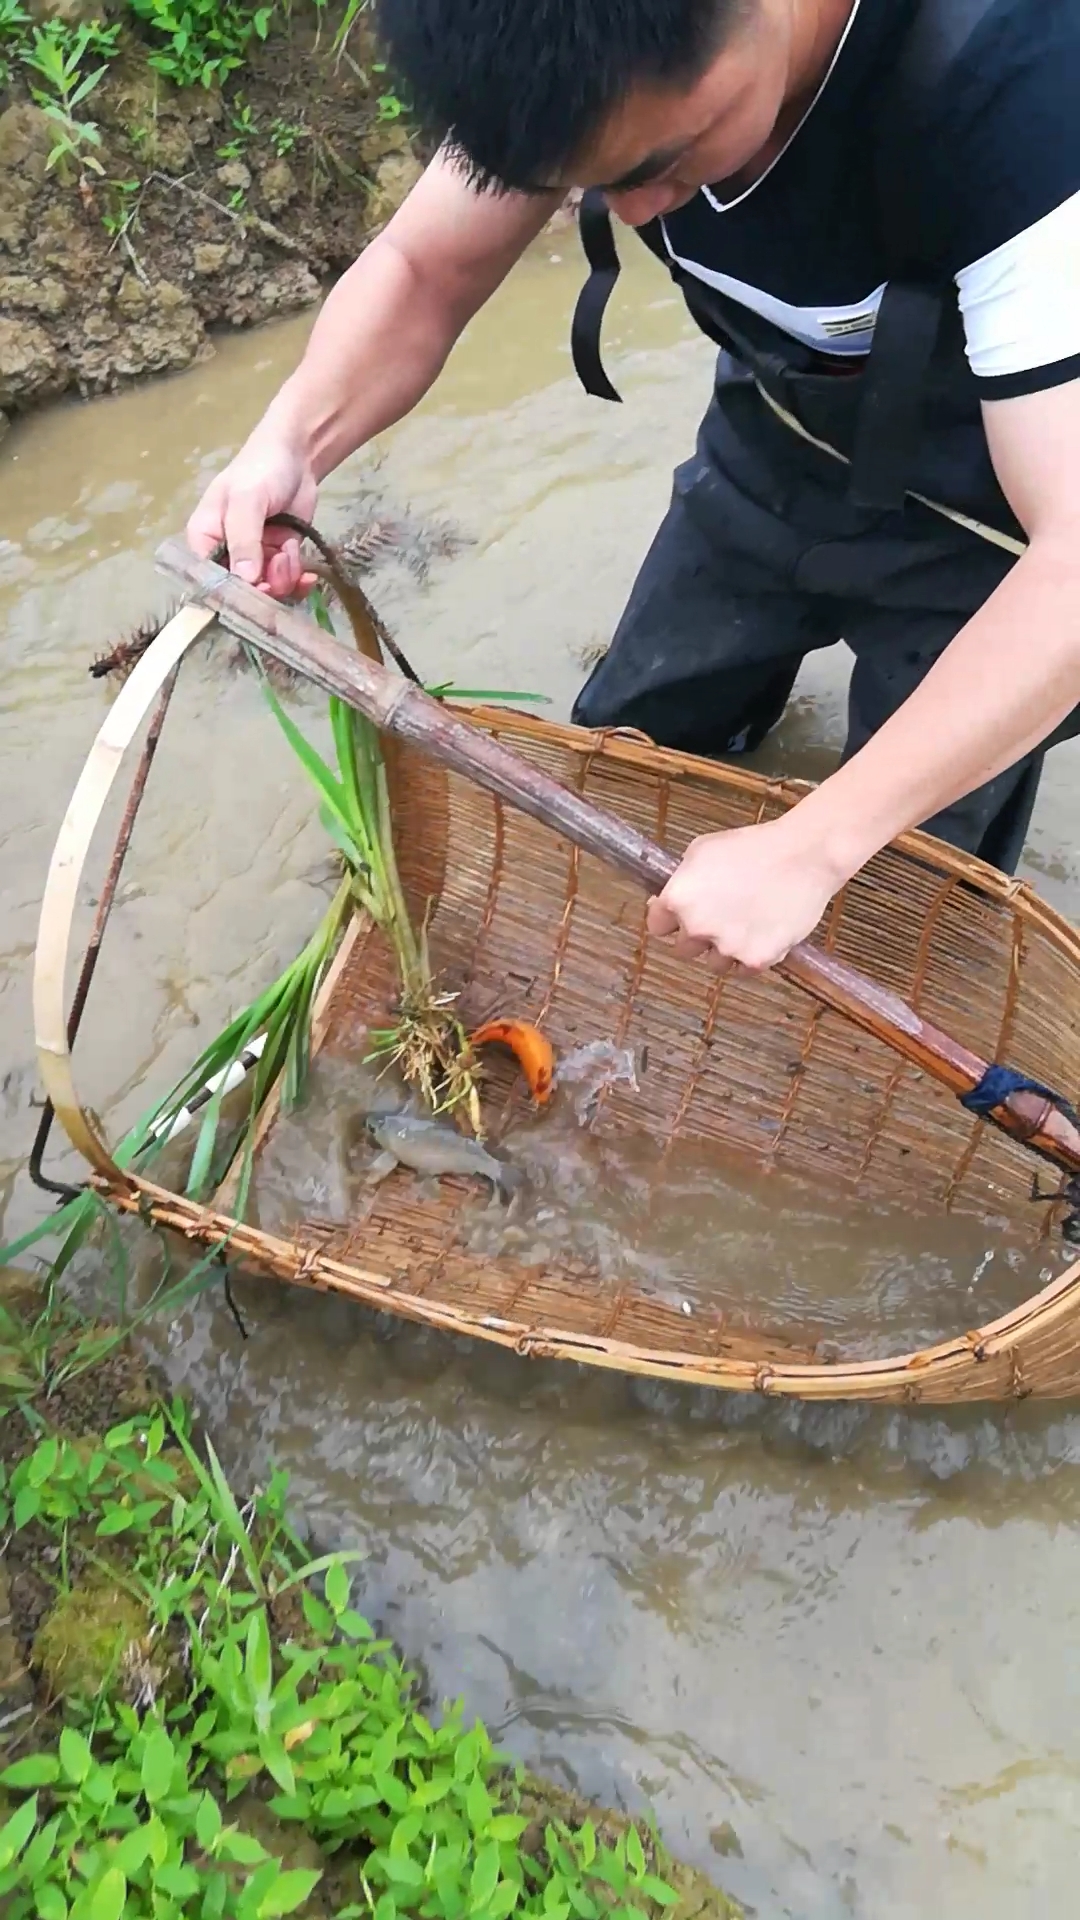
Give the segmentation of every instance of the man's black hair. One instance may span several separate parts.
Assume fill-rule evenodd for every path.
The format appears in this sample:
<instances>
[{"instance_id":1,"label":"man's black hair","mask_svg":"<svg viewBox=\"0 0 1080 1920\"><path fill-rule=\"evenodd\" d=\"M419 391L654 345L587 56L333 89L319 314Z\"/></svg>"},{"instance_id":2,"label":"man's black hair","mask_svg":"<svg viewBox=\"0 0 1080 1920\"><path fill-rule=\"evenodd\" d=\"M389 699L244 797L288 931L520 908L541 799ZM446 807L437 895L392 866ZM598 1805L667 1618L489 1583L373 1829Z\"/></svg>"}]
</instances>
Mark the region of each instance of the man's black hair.
<instances>
[{"instance_id":1,"label":"man's black hair","mask_svg":"<svg viewBox=\"0 0 1080 1920\"><path fill-rule=\"evenodd\" d=\"M744 0L379 0L379 26L391 66L422 125L459 154L476 183L530 191L557 184L571 161L617 103L637 84L691 84L703 74L744 5Z\"/></svg>"}]
</instances>

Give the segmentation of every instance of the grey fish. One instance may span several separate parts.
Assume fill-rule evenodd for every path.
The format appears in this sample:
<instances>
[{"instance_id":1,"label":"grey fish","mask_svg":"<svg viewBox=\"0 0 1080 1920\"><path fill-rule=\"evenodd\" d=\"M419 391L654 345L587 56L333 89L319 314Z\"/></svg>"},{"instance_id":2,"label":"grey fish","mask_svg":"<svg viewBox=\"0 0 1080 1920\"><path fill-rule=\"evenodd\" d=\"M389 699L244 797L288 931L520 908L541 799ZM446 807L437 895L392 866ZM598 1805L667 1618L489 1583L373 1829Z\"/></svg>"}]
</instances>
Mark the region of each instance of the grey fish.
<instances>
[{"instance_id":1,"label":"grey fish","mask_svg":"<svg viewBox=\"0 0 1080 1920\"><path fill-rule=\"evenodd\" d=\"M490 1181L493 1189L508 1197L522 1183L519 1170L498 1159L474 1140L466 1137L455 1128L421 1116L400 1113L392 1115L368 1115L367 1131L386 1155L422 1174L437 1177L450 1174L479 1177Z\"/></svg>"}]
</instances>

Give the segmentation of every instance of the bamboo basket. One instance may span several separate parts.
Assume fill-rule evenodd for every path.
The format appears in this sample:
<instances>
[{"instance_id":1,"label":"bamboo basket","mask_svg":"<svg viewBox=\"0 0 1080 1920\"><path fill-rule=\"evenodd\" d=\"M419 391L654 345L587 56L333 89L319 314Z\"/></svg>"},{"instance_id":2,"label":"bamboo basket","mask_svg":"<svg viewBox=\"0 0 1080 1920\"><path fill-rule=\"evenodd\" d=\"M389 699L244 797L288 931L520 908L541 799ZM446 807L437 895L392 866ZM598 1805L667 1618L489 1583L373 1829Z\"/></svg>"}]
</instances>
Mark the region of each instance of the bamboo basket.
<instances>
[{"instance_id":1,"label":"bamboo basket","mask_svg":"<svg viewBox=\"0 0 1080 1920\"><path fill-rule=\"evenodd\" d=\"M876 1039L774 975L717 978L646 940L642 889L461 776L402 746L408 771L395 824L404 882L414 908L427 909L432 961L469 1022L504 1006L544 1026L558 1051L598 1036L650 1050L647 1099L622 1086L608 1089L589 1125L699 1143L723 1162L748 1155L758 1168L785 1168L850 1197L1004 1219L1033 1244L1048 1231L1048 1210L1032 1206L1032 1158L1015 1142L963 1110L951 1095ZM941 1402L1069 1396L1080 1387L1080 1263L1001 1320L896 1358L824 1363L797 1342L730 1329L719 1313L685 1315L626 1280L608 1283L578 1264L541 1269L470 1253L460 1229L475 1188L443 1180L434 1194L403 1171L386 1182L360 1225L299 1224L288 1238L233 1218L228 1185L205 1207L140 1177L118 1176L97 1126L74 1095L65 1038L41 1011L62 974L67 931L43 920L37 972L39 1057L58 1115L112 1202L206 1247L226 1240L234 1263L266 1276L348 1296L389 1313L518 1352L677 1381L811 1399ZM1028 887L922 834L910 834L875 859L836 899L815 940L978 1052L1070 1090L1080 1085L1080 937ZM807 788L656 748L639 736L595 735L504 710L470 708L468 718L562 782L678 854L696 833L762 822L793 804ZM357 920L346 937L317 1007L312 1051L348 1060L363 1057L367 1028L383 1024L395 984L390 956L376 929ZM67 924L92 825L141 708L129 682L107 721L109 773L88 765L53 859ZM508 1067L487 1084L488 1120L496 1140L521 1098ZM186 646L210 615L192 608ZM272 1103L263 1117L262 1141L276 1122Z\"/></svg>"}]
</instances>

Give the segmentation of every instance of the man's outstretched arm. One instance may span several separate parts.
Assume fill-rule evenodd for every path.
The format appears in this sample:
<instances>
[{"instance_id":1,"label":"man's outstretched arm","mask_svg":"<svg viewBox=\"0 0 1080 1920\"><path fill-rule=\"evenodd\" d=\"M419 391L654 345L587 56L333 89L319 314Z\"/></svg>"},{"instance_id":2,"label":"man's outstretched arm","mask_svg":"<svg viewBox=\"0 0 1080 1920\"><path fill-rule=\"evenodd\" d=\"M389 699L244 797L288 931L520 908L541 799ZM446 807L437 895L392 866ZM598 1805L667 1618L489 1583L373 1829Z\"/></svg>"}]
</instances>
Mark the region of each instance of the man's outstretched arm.
<instances>
[{"instance_id":1,"label":"man's outstretched arm","mask_svg":"<svg viewBox=\"0 0 1080 1920\"><path fill-rule=\"evenodd\" d=\"M989 447L1002 488L1029 538L1028 549L995 592L959 633L910 697L854 757L781 820L750 828L697 840L649 915L654 934L680 936L686 953L711 950L752 969L772 966L813 930L834 893L896 834L925 821L1012 765L1045 740L1080 701L1080 381L983 406Z\"/></svg>"},{"instance_id":2,"label":"man's outstretched arm","mask_svg":"<svg viewBox=\"0 0 1080 1920\"><path fill-rule=\"evenodd\" d=\"M235 459L211 484L187 524L192 549L206 556L224 538L233 568L243 577L284 597L300 585L298 541L263 525L268 514L285 509L311 519L319 481L347 456L408 412L430 388L463 328L494 291L557 206L558 197L477 192L454 161L441 156L434 160L393 219L334 287L317 318L304 355Z\"/></svg>"}]
</instances>

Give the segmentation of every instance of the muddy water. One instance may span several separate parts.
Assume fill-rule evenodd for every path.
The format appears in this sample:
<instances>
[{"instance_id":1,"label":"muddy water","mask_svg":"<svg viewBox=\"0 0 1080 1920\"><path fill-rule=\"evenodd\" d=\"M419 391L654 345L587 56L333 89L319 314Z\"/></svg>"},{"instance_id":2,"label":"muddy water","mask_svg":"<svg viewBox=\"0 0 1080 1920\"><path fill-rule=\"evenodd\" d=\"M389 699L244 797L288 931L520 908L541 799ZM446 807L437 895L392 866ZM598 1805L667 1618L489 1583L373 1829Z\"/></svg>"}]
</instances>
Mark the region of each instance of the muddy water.
<instances>
[{"instance_id":1,"label":"muddy water","mask_svg":"<svg viewBox=\"0 0 1080 1920\"><path fill-rule=\"evenodd\" d=\"M282 1459L317 1530L363 1547L365 1602L427 1666L437 1689L461 1691L521 1755L608 1798L655 1805L666 1835L770 1918L1012 1920L1072 1911L1080 1827L1080 1420L1068 1409L1015 1408L945 1416L783 1406L674 1391L520 1361L363 1318L346 1306L247 1284L240 1296L251 1336L243 1346L222 1307L204 1302L169 1332L169 1365L203 1402L232 1464L248 1471ZM611 628L707 393L708 353L648 272L629 273L612 330L625 407L585 403L569 378L565 323L577 278L569 241L539 248L463 343L436 398L387 442L377 475L361 460L328 486L322 518L339 525L358 489L377 484L393 504L452 520L473 544L419 588L403 568L386 574L381 600L419 666L467 685L532 684L565 711L589 654ZM0 1203L9 1233L36 1216L21 1165L34 1120L27 980L42 873L61 812L105 702L84 667L157 593L149 558L293 361L305 330L300 324L222 343L216 359L169 384L84 408L60 408L11 434L0 456L0 902ZM249 681L206 660L184 672L79 1051L85 1096L118 1128L170 1079L310 927L327 885L324 842ZM1080 912L1080 866L1074 846L1076 750L1056 755L1032 835L1029 866L1056 903ZM829 766L843 728L840 654L817 658L768 757L815 775Z\"/></svg>"}]
</instances>

